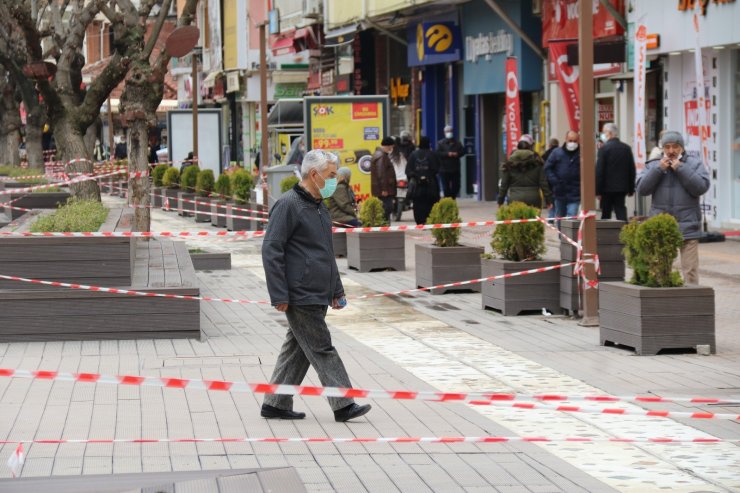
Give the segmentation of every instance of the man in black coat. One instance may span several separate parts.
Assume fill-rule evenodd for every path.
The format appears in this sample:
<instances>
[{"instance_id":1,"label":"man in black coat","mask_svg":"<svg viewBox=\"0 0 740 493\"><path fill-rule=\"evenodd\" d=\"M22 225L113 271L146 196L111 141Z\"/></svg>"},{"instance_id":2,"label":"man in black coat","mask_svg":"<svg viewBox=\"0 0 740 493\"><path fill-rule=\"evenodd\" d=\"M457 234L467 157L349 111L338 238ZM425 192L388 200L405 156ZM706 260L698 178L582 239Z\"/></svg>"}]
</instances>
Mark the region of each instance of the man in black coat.
<instances>
[{"instance_id":1,"label":"man in black coat","mask_svg":"<svg viewBox=\"0 0 740 493\"><path fill-rule=\"evenodd\" d=\"M446 197L456 198L459 192L461 179L461 162L460 160L464 153L464 148L460 141L455 139L452 126L448 125L444 127L445 138L437 143L437 153L440 163L440 174L445 198Z\"/></svg>"},{"instance_id":2,"label":"man in black coat","mask_svg":"<svg viewBox=\"0 0 740 493\"><path fill-rule=\"evenodd\" d=\"M606 143L598 150L596 169L596 195L600 197L600 201L602 212L602 219L611 219L612 211L614 211L617 219L627 222L627 212L625 201L626 195L633 196L635 188L636 169L631 147L619 140L618 128L612 123L606 123L603 127L601 138Z\"/></svg>"}]
</instances>

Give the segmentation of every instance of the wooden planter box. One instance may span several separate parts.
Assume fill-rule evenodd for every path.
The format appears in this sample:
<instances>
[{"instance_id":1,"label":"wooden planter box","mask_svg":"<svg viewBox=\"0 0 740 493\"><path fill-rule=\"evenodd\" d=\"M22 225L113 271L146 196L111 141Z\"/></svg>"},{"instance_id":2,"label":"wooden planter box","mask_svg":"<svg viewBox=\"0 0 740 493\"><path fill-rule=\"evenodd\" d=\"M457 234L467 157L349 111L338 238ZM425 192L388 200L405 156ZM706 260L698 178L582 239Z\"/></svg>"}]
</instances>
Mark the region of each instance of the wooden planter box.
<instances>
[{"instance_id":1,"label":"wooden planter box","mask_svg":"<svg viewBox=\"0 0 740 493\"><path fill-rule=\"evenodd\" d=\"M196 200L196 194L191 192L186 192L180 191L178 194L178 200L177 205L178 215L185 217L193 217L195 214L195 205L192 201Z\"/></svg>"},{"instance_id":2,"label":"wooden planter box","mask_svg":"<svg viewBox=\"0 0 740 493\"><path fill-rule=\"evenodd\" d=\"M190 204L195 206L195 223L199 222L206 223L211 221L211 204L210 206L211 199L210 197L196 196L195 200L202 203L194 204Z\"/></svg>"},{"instance_id":3,"label":"wooden planter box","mask_svg":"<svg viewBox=\"0 0 740 493\"><path fill-rule=\"evenodd\" d=\"M672 288L654 288L638 286L624 282L606 282L599 285L599 301L600 341L603 346L612 343L633 347L637 355L656 354L662 349L692 348L698 345L709 345L712 354L716 353L715 332L715 303L714 290L709 287L691 285Z\"/></svg>"},{"instance_id":4,"label":"wooden planter box","mask_svg":"<svg viewBox=\"0 0 740 493\"><path fill-rule=\"evenodd\" d=\"M180 191L178 188L164 188L163 191L164 199L163 197L162 209L166 211L173 211L178 209L179 198L178 198Z\"/></svg>"},{"instance_id":5,"label":"wooden planter box","mask_svg":"<svg viewBox=\"0 0 740 493\"><path fill-rule=\"evenodd\" d=\"M482 307L498 310L504 315L516 315L525 311L534 311L541 312L542 307L555 314L559 309L559 292L560 284L558 269L550 271L491 281L482 282ZM499 259L481 259L482 268L481 277L488 277L514 273L521 271L558 265L559 261L536 261L516 262Z\"/></svg>"},{"instance_id":6,"label":"wooden planter box","mask_svg":"<svg viewBox=\"0 0 740 493\"><path fill-rule=\"evenodd\" d=\"M189 253L195 270L231 270L231 253Z\"/></svg>"},{"instance_id":7,"label":"wooden planter box","mask_svg":"<svg viewBox=\"0 0 740 493\"><path fill-rule=\"evenodd\" d=\"M403 231L393 231L389 232L352 232L346 233L348 266L361 272L369 272L375 270L392 269L398 271L405 270L405 235Z\"/></svg>"},{"instance_id":8,"label":"wooden planter box","mask_svg":"<svg viewBox=\"0 0 740 493\"><path fill-rule=\"evenodd\" d=\"M596 220L597 250L599 257L601 272L598 276L599 282L608 282L623 281L625 276L625 264L622 251L623 247L619 240L619 234L625 223L617 220ZM581 308L582 289L579 289L578 279L573 276L573 267L567 267L560 270L560 308L577 313ZM561 260L563 263L575 261L577 256L576 248L565 241L561 240ZM580 222L573 220L562 221L561 231L570 238L577 240L578 230Z\"/></svg>"},{"instance_id":9,"label":"wooden planter box","mask_svg":"<svg viewBox=\"0 0 740 493\"><path fill-rule=\"evenodd\" d=\"M225 228L227 225L227 218L217 214L227 214L227 204L231 203L221 199L211 199L211 204L210 208L211 214L210 220L212 226L221 227Z\"/></svg>"},{"instance_id":10,"label":"wooden planter box","mask_svg":"<svg viewBox=\"0 0 740 493\"><path fill-rule=\"evenodd\" d=\"M458 246L452 247L441 247L431 244L417 244L415 245L416 287L427 287L481 278L481 255L485 252L483 247ZM464 286L434 289L429 292L433 294L443 294L449 291L469 290L481 292L480 282Z\"/></svg>"},{"instance_id":11,"label":"wooden planter box","mask_svg":"<svg viewBox=\"0 0 740 493\"><path fill-rule=\"evenodd\" d=\"M164 187L151 187L151 195L150 199L152 207L161 208L163 203Z\"/></svg>"},{"instance_id":12,"label":"wooden planter box","mask_svg":"<svg viewBox=\"0 0 740 493\"><path fill-rule=\"evenodd\" d=\"M240 217L248 217L250 213L239 210L233 210L234 207L241 209L244 208L249 208L247 204L237 204L226 204L226 213L229 217L226 218L226 226L229 231L249 231L251 226L251 222L248 218L243 219Z\"/></svg>"},{"instance_id":13,"label":"wooden planter box","mask_svg":"<svg viewBox=\"0 0 740 493\"><path fill-rule=\"evenodd\" d=\"M69 192L33 192L25 194L17 194L11 193L9 200L15 208L7 208L10 214L11 220L15 220L27 212L17 208L30 209L55 209L65 204L70 197Z\"/></svg>"},{"instance_id":14,"label":"wooden planter box","mask_svg":"<svg viewBox=\"0 0 740 493\"><path fill-rule=\"evenodd\" d=\"M333 249L335 257L347 257L347 238L345 232L341 232L337 233L332 233L332 239Z\"/></svg>"}]
</instances>

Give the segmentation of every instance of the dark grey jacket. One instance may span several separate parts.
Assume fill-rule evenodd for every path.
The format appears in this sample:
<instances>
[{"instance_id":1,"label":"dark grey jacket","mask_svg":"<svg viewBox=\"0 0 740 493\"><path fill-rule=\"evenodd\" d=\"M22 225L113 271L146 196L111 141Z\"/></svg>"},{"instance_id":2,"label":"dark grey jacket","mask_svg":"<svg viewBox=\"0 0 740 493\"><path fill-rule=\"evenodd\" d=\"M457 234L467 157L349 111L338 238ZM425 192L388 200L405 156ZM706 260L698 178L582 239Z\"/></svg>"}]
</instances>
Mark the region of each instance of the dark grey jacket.
<instances>
[{"instance_id":1,"label":"dark grey jacket","mask_svg":"<svg viewBox=\"0 0 740 493\"><path fill-rule=\"evenodd\" d=\"M314 198L298 184L280 197L270 210L269 221L262 248L262 257L271 304L276 305L285 303L293 305L331 305L333 299L345 295L333 252L331 216L323 201Z\"/></svg>"},{"instance_id":2,"label":"dark grey jacket","mask_svg":"<svg viewBox=\"0 0 740 493\"><path fill-rule=\"evenodd\" d=\"M652 204L649 215L653 216L663 212L668 213L675 217L678 222L684 239L698 239L701 235L701 218L700 197L710 188L710 181L708 172L702 162L698 159L685 154L681 159L682 164L675 172L672 168L662 172L660 165L660 160L649 161L637 178L636 189L639 195L652 195Z\"/></svg>"}]
</instances>

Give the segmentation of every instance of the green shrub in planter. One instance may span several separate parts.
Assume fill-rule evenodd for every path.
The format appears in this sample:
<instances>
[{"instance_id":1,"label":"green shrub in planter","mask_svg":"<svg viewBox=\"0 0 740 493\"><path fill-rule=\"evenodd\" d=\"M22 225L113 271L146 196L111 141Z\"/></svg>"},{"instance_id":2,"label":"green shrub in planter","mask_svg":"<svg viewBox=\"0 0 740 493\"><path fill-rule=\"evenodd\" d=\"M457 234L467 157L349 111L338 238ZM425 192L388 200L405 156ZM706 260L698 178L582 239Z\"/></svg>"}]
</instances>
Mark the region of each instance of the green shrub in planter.
<instances>
[{"instance_id":1,"label":"green shrub in planter","mask_svg":"<svg viewBox=\"0 0 740 493\"><path fill-rule=\"evenodd\" d=\"M361 204L359 215L359 219L364 227L378 227L387 225L385 218L385 214L382 202L376 197L369 197Z\"/></svg>"},{"instance_id":2,"label":"green shrub in planter","mask_svg":"<svg viewBox=\"0 0 740 493\"><path fill-rule=\"evenodd\" d=\"M494 231L491 245L494 251L507 261L539 260L546 249L544 225L540 222L526 222L528 223L506 224L498 225ZM526 219L533 219L539 217L540 210L520 202L514 202L500 207L497 213L497 220Z\"/></svg>"},{"instance_id":3,"label":"green shrub in planter","mask_svg":"<svg viewBox=\"0 0 740 493\"><path fill-rule=\"evenodd\" d=\"M42 168L24 168L13 166L8 166L8 175L12 177L31 176L42 176L45 174L45 170Z\"/></svg>"},{"instance_id":4,"label":"green shrub in planter","mask_svg":"<svg viewBox=\"0 0 740 493\"><path fill-rule=\"evenodd\" d=\"M213 190L215 181L213 171L209 169L204 169L199 172L197 176L196 186L196 190L198 194L202 197L208 197Z\"/></svg>"},{"instance_id":5,"label":"green shrub in planter","mask_svg":"<svg viewBox=\"0 0 740 493\"><path fill-rule=\"evenodd\" d=\"M200 169L197 165L192 165L186 167L183 171L180 176L180 184L182 189L186 192L194 192L196 187L197 179Z\"/></svg>"},{"instance_id":6,"label":"green shrub in planter","mask_svg":"<svg viewBox=\"0 0 740 493\"><path fill-rule=\"evenodd\" d=\"M251 191L253 187L253 179L250 173L246 170L240 169L232 174L232 190L236 201L241 204L245 204L249 200Z\"/></svg>"},{"instance_id":7,"label":"green shrub in planter","mask_svg":"<svg viewBox=\"0 0 740 493\"><path fill-rule=\"evenodd\" d=\"M222 173L216 181L214 188L215 192L220 198L228 200L231 196L231 181L228 175Z\"/></svg>"},{"instance_id":8,"label":"green shrub in planter","mask_svg":"<svg viewBox=\"0 0 740 493\"><path fill-rule=\"evenodd\" d=\"M31 225L31 232L92 232L97 231L107 218L108 214L108 210L103 204L98 201L87 201L70 199L67 204L61 207L54 213L40 218Z\"/></svg>"},{"instance_id":9,"label":"green shrub in planter","mask_svg":"<svg viewBox=\"0 0 740 493\"><path fill-rule=\"evenodd\" d=\"M456 201L451 198L444 198L433 205L427 220L427 224L439 224L458 223L462 221ZM446 247L457 246L461 232L460 228L447 228L443 229L433 229L432 234L435 239L435 245L442 247Z\"/></svg>"},{"instance_id":10,"label":"green shrub in planter","mask_svg":"<svg viewBox=\"0 0 740 493\"><path fill-rule=\"evenodd\" d=\"M300 182L300 181L296 176L292 175L281 180L280 187L281 193L285 193L293 188L296 184Z\"/></svg>"},{"instance_id":11,"label":"green shrub in planter","mask_svg":"<svg viewBox=\"0 0 740 493\"><path fill-rule=\"evenodd\" d=\"M165 164L158 164L152 171L152 179L154 187L163 187L163 178L165 174L169 168L169 166Z\"/></svg>"},{"instance_id":12,"label":"green shrub in planter","mask_svg":"<svg viewBox=\"0 0 740 493\"><path fill-rule=\"evenodd\" d=\"M174 167L169 167L166 171L163 177L162 182L164 187L172 189L179 187L180 181L180 173L178 169Z\"/></svg>"},{"instance_id":13,"label":"green shrub in planter","mask_svg":"<svg viewBox=\"0 0 740 493\"><path fill-rule=\"evenodd\" d=\"M684 285L679 272L673 270L673 263L684 240L677 222L673 216L664 213L655 216L641 223L634 221L624 226L620 234L620 239L625 245L624 252L627 263L634 271L631 283L648 287L676 287Z\"/></svg>"}]
</instances>

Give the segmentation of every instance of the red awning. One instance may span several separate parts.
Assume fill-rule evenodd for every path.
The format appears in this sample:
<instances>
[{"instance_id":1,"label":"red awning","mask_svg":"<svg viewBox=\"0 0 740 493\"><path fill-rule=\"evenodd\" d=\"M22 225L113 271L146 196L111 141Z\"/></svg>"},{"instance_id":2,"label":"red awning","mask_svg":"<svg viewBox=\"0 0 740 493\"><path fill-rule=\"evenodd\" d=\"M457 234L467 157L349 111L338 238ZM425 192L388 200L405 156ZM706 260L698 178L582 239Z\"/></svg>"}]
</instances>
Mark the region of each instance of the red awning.
<instances>
[{"instance_id":1,"label":"red awning","mask_svg":"<svg viewBox=\"0 0 740 493\"><path fill-rule=\"evenodd\" d=\"M296 52L294 45L294 38L292 34L291 35L274 40L271 45L271 49L274 55L282 55L294 53Z\"/></svg>"},{"instance_id":2,"label":"red awning","mask_svg":"<svg viewBox=\"0 0 740 493\"><path fill-rule=\"evenodd\" d=\"M305 27L296 30L293 36L296 39L306 38L311 37L312 33L311 32L311 28L307 27Z\"/></svg>"}]
</instances>

